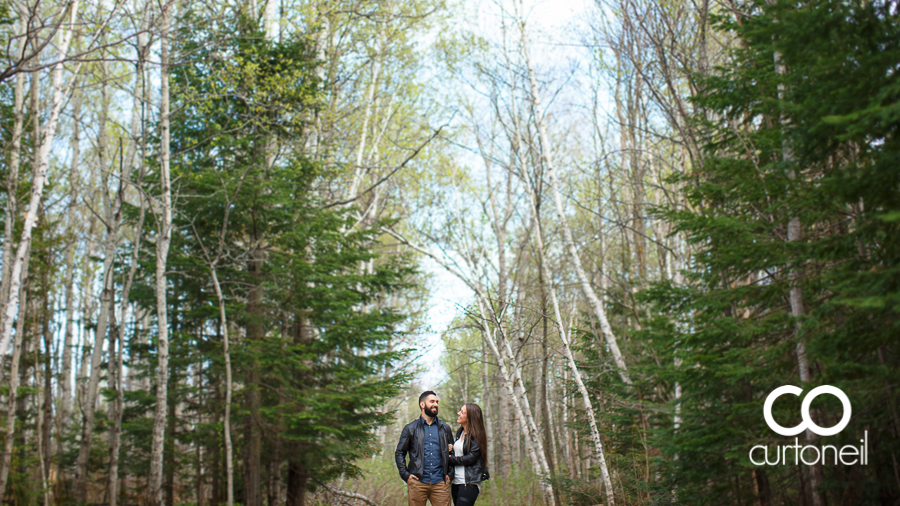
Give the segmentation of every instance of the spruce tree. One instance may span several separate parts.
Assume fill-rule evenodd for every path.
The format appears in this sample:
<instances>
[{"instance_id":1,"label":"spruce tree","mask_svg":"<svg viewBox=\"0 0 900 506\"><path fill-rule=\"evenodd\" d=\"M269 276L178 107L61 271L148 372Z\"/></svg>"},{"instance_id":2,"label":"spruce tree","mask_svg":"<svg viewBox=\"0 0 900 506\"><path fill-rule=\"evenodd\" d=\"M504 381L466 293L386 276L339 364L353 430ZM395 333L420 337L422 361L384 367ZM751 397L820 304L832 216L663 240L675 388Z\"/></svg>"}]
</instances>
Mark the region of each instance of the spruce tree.
<instances>
[{"instance_id":1,"label":"spruce tree","mask_svg":"<svg viewBox=\"0 0 900 506\"><path fill-rule=\"evenodd\" d=\"M671 466L670 498L686 504L737 504L754 495L760 504L809 504L812 495L810 477L801 465L754 466L747 457L751 446L795 443L770 431L763 418L763 401L772 390L784 384L798 385L806 392L819 385L834 385L850 396L854 417L844 432L813 444L852 445L867 431L871 445L869 466L824 465L820 493L831 503L883 504L900 498L900 484L895 479L898 448L897 416L898 306L900 291L900 138L900 89L895 63L900 60L900 19L887 3L826 1L803 4L779 1L749 3L736 18L718 18L718 26L737 37L731 63L703 81L704 88L696 103L703 112L697 119L706 135L704 157L694 172L675 178L687 191L688 207L662 210L697 248L685 287L657 286L645 295L656 303L660 317L646 335L657 339L662 367L652 367L658 379L683 386L684 396L672 401L670 413L678 403L683 423L674 431L670 418L661 418L657 439ZM824 395L813 402L813 417L823 428L836 424L843 410L838 400ZM775 403L775 419L787 427L800 422L800 400L785 397ZM799 381L797 343L804 345L812 374L809 383ZM803 314L792 313L790 291L795 286L803 292ZM788 241L791 219L800 220L800 241Z\"/></svg>"},{"instance_id":2,"label":"spruce tree","mask_svg":"<svg viewBox=\"0 0 900 506\"><path fill-rule=\"evenodd\" d=\"M352 208L328 207L322 190L338 174L304 152L304 138L327 85L317 80L311 42L302 36L267 42L256 21L240 13L220 27L190 21L196 16L187 6L181 26L188 27L178 38L180 61L173 73L173 191L179 196L170 257L172 349L171 376L173 383L171 404L186 402L194 413L214 413L192 433L178 432L179 421L172 419L170 437L203 444L220 478L224 472L222 426L224 379L222 337L218 329L219 312L211 279L209 253L224 236L224 259L216 268L226 302L236 387L231 422L235 453L235 500L248 505L277 483L286 484L289 505L303 505L306 491L341 475L355 475L355 460L375 452L374 429L392 418L378 410L410 377L392 371L407 351L393 349L388 343L398 335L407 316L388 305L389 296L410 287L413 273L409 258L383 254L376 232L356 229ZM216 397L198 400L195 377L214 386ZM171 445L166 455L166 469L178 469L177 446Z\"/></svg>"}]
</instances>

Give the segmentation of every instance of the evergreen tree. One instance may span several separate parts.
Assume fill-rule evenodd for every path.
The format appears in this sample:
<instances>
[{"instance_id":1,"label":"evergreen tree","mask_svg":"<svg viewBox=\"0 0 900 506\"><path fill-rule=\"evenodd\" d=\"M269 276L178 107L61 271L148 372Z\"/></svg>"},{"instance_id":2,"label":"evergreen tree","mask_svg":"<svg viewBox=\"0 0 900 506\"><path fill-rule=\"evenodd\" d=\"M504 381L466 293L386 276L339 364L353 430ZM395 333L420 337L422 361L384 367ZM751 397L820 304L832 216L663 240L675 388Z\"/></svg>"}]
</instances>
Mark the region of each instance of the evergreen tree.
<instances>
[{"instance_id":1,"label":"evergreen tree","mask_svg":"<svg viewBox=\"0 0 900 506\"><path fill-rule=\"evenodd\" d=\"M813 444L852 445L868 430L870 458L868 466L824 465L821 491L828 503L887 504L900 498L897 463L900 441L897 415L898 345L897 335L900 288L900 138L900 88L895 62L900 61L900 20L889 2L827 1L800 5L782 1L749 3L737 19L718 18L719 27L732 32L739 42L731 65L708 78L697 101L707 142L704 157L696 172L677 178L686 188L689 208L664 210L697 249L687 287L658 286L647 295L668 318L658 318L646 337L656 339L665 364L679 364L656 369L658 379L683 386L684 396L671 402L679 405L683 422L673 431L670 416L660 421L657 439L673 469L671 488L681 504L738 504L755 494L760 504L807 504L813 492L803 465L753 466L747 455L752 446L794 443L773 433L764 422L762 405L769 392L784 384L799 385L806 392L818 385L835 385L851 398L853 417L844 432ZM813 418L822 427L834 426L841 417L841 403L824 395L813 403ZM784 398L775 403L775 417L784 427L799 423L800 400ZM809 383L799 381L797 343L804 345L812 372ZM803 313L792 312L791 288L802 290ZM788 240L791 219L800 220L801 240Z\"/></svg>"},{"instance_id":2,"label":"evergreen tree","mask_svg":"<svg viewBox=\"0 0 900 506\"><path fill-rule=\"evenodd\" d=\"M303 505L305 491L342 474L355 475L355 460L374 452L374 428L391 420L390 415L377 411L410 377L388 371L407 353L391 346L407 316L391 308L387 297L411 287L412 269L408 258L380 253L378 234L356 228L351 208L328 208L319 189L335 176L303 151L308 124L320 102L324 85L315 76L316 62L309 41L302 37L275 42L266 41L255 20L241 14L221 26L202 25L188 6L181 24L186 29L177 39L182 60L173 73L173 177L178 209L170 257L172 349L170 407L184 402L196 415L213 412L211 418L188 433L179 429L178 415L171 409L165 470L177 473L179 457L174 440L201 442L219 477L224 473L222 426L224 394L223 344L218 322L219 312L211 279L210 258L221 239L224 253L216 268L227 305L236 387L232 420L235 460L236 500L245 504L261 501L264 488L274 498L280 483L286 483L289 505ZM203 381L215 386L216 396L203 400L197 396ZM218 501L224 499L224 485L217 481Z\"/></svg>"}]
</instances>

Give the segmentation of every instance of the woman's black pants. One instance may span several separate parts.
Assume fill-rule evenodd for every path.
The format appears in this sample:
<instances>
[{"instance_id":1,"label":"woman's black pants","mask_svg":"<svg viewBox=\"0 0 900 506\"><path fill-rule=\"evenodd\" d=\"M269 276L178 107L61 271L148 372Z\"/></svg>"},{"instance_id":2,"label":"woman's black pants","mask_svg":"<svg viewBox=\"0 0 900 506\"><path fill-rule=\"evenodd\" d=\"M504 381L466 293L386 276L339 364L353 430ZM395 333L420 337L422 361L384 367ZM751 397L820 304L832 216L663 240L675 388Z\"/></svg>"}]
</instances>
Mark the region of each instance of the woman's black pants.
<instances>
[{"instance_id":1,"label":"woman's black pants","mask_svg":"<svg viewBox=\"0 0 900 506\"><path fill-rule=\"evenodd\" d=\"M454 506L467 506L474 505L479 494L479 486L472 484L453 484L451 488L451 494Z\"/></svg>"}]
</instances>

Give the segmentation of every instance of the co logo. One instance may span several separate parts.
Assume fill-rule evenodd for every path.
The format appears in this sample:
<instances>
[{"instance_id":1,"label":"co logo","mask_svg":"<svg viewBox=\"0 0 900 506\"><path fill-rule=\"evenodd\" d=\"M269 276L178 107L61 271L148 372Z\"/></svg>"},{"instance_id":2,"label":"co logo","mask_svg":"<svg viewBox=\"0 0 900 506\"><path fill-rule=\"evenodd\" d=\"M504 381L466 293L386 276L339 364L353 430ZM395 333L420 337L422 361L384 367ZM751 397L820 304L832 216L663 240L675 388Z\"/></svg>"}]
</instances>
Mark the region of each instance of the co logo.
<instances>
[{"instance_id":1,"label":"co logo","mask_svg":"<svg viewBox=\"0 0 900 506\"><path fill-rule=\"evenodd\" d=\"M843 391L830 385L823 385L813 389L807 394L802 403L801 410L802 422L797 426L790 428L783 427L774 421L772 414L772 407L776 399L782 395L787 393L799 396L803 390L797 386L787 385L775 389L768 396L764 404L764 416L767 424L776 433L783 436L794 436L803 432L807 429L820 436L829 436L837 434L844 429L849 422L851 415L851 405L849 399ZM810 417L810 406L813 399L822 394L831 394L838 398L843 403L843 416L838 424L830 428L823 428L815 424Z\"/></svg>"}]
</instances>

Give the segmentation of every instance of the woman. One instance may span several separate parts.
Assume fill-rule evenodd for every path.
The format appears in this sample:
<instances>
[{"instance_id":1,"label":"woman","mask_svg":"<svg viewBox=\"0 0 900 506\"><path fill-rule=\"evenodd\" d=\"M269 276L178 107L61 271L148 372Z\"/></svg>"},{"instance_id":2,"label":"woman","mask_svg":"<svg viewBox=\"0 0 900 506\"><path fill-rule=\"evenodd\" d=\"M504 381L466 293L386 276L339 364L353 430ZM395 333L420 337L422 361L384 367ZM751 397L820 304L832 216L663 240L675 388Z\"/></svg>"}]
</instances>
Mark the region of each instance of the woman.
<instances>
[{"instance_id":1,"label":"woman","mask_svg":"<svg viewBox=\"0 0 900 506\"><path fill-rule=\"evenodd\" d=\"M456 435L456 444L449 445L451 453L449 464L454 467L454 476L451 487L451 493L454 506L469 506L474 505L479 493L479 485L486 470L485 459L487 448L487 443L482 411L476 403L465 403L459 411L457 421L460 425Z\"/></svg>"}]
</instances>

